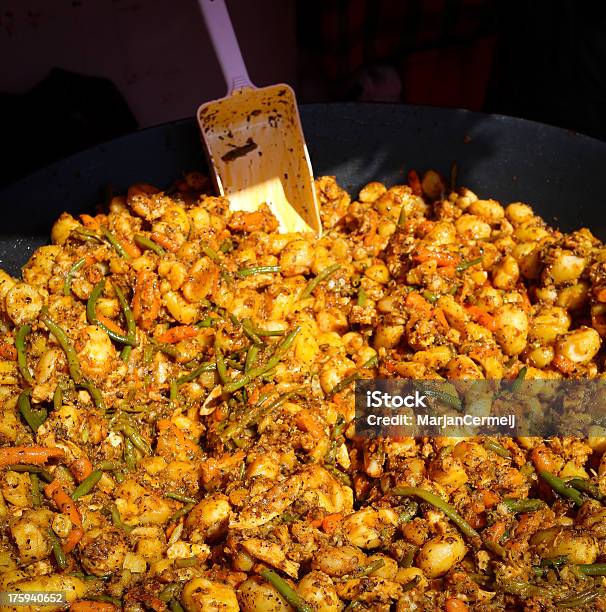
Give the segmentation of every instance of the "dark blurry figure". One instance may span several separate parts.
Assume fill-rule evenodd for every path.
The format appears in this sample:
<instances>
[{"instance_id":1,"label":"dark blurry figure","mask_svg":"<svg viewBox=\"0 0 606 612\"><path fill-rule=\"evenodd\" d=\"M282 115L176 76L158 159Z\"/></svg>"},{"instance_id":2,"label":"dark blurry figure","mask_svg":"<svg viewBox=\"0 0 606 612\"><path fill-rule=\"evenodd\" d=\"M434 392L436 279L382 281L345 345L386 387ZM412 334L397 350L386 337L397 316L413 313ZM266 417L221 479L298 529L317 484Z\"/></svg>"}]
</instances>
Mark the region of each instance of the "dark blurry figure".
<instances>
[{"instance_id":1,"label":"dark blurry figure","mask_svg":"<svg viewBox=\"0 0 606 612\"><path fill-rule=\"evenodd\" d=\"M53 69L46 78L28 92L21 95L0 93L0 112L3 119L3 145L6 155L0 168L0 184L5 184L61 158L136 129L137 124L125 100L111 81L103 78L80 75L60 69Z\"/></svg>"},{"instance_id":2,"label":"dark blurry figure","mask_svg":"<svg viewBox=\"0 0 606 612\"><path fill-rule=\"evenodd\" d=\"M606 140L606 2L568 0L500 0L499 5L499 26L500 34L493 82L488 102L489 110L523 117L569 128L601 138Z\"/></svg>"},{"instance_id":3,"label":"dark blurry figure","mask_svg":"<svg viewBox=\"0 0 606 612\"><path fill-rule=\"evenodd\" d=\"M496 40L496 0L300 0L298 4L298 31L302 57L301 97L307 101L316 100L398 101L415 104L462 107L478 110L484 106L491 71Z\"/></svg>"}]
</instances>

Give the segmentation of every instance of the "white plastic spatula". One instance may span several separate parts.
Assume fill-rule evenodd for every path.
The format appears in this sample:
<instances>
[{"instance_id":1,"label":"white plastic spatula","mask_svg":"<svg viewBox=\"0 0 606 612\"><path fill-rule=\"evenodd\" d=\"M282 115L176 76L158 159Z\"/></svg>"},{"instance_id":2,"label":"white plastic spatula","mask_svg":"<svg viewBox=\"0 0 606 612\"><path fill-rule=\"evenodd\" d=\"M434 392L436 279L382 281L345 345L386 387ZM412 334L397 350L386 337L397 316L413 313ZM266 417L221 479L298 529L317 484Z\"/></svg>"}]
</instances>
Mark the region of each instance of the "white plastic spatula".
<instances>
[{"instance_id":1,"label":"white plastic spatula","mask_svg":"<svg viewBox=\"0 0 606 612\"><path fill-rule=\"evenodd\" d=\"M228 86L226 97L199 106L197 116L210 165L219 193L228 197L233 210L255 211L263 202L267 204L277 219L283 232L313 232L319 236L322 230L311 165L302 130L294 92L287 84L279 84L257 89L250 81L224 0L198 0L216 53Z\"/></svg>"}]
</instances>

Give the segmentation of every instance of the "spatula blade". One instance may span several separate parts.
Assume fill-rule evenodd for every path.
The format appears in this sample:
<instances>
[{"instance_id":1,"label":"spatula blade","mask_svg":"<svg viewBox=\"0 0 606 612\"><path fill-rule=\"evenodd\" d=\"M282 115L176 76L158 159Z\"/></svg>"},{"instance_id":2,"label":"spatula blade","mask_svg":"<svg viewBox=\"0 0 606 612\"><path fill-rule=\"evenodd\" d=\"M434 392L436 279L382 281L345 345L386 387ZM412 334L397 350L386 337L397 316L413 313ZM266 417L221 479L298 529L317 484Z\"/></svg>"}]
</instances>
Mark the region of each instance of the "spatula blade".
<instances>
[{"instance_id":1,"label":"spatula blade","mask_svg":"<svg viewBox=\"0 0 606 612\"><path fill-rule=\"evenodd\" d=\"M197 115L208 158L218 191L230 199L230 205L233 210L254 211L263 203L267 204L278 220L282 232L312 232L321 235L321 225L313 182L313 173L304 139L294 93L288 85L279 84L262 88L245 88L237 90L230 96L200 105Z\"/></svg>"}]
</instances>

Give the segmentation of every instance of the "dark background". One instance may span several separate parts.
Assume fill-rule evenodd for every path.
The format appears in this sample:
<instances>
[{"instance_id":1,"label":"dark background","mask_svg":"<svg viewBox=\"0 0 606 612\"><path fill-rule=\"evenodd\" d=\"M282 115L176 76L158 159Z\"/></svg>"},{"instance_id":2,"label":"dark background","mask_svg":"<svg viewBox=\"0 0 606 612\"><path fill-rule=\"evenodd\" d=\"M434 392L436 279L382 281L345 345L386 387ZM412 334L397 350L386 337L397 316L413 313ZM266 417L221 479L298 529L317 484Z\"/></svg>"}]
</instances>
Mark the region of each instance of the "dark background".
<instances>
[{"instance_id":1,"label":"dark background","mask_svg":"<svg viewBox=\"0 0 606 612\"><path fill-rule=\"evenodd\" d=\"M576 130L606 140L606 3L568 0L275 0L228 0L228 5L252 79L258 86L284 81L294 86L300 103L320 101L346 101L395 102L465 108L524 117ZM69 154L136 129L192 115L200 102L225 95L225 86L195 0L0 0L0 106L4 155L0 170L0 184L6 183Z\"/></svg>"}]
</instances>

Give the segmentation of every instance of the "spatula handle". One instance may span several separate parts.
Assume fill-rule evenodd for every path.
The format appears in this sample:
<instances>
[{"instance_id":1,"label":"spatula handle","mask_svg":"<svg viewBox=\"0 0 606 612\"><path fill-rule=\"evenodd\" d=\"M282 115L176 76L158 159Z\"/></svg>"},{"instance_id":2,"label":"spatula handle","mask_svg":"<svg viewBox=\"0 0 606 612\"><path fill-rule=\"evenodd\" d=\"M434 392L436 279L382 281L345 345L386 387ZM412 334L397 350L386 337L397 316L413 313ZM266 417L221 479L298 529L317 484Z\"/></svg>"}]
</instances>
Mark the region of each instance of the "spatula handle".
<instances>
[{"instance_id":1,"label":"spatula handle","mask_svg":"<svg viewBox=\"0 0 606 612\"><path fill-rule=\"evenodd\" d=\"M254 87L250 80L231 21L226 5L224 0L198 0L203 15L228 88L228 96L236 89L244 87Z\"/></svg>"}]
</instances>

